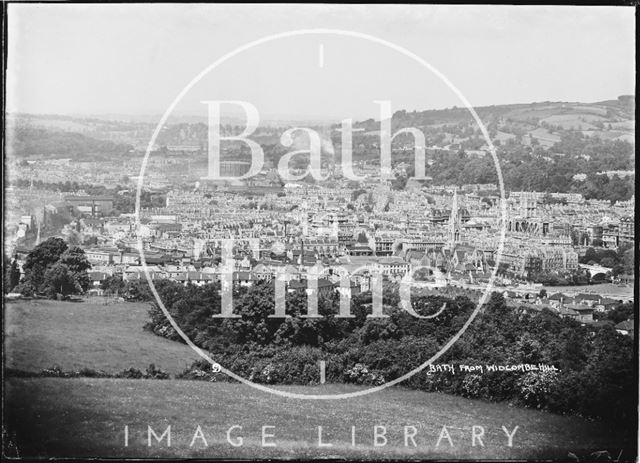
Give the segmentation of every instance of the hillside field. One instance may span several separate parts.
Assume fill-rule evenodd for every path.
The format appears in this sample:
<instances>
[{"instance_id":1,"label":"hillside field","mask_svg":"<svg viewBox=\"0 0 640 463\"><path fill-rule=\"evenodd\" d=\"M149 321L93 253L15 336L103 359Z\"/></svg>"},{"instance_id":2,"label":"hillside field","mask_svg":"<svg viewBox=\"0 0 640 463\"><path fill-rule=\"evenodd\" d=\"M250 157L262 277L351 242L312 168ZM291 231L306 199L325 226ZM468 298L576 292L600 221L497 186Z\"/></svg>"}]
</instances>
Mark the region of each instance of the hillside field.
<instances>
[{"instance_id":1,"label":"hillside field","mask_svg":"<svg viewBox=\"0 0 640 463\"><path fill-rule=\"evenodd\" d=\"M5 343L5 366L19 370L35 372L58 365L62 370L75 370L85 367L100 369L108 373L116 373L132 367L144 370L152 363L173 375L180 373L199 356L186 345L170 341L142 329L148 319L146 303L91 304L80 302L62 302L43 300L7 302L4 309Z\"/></svg>"}]
</instances>

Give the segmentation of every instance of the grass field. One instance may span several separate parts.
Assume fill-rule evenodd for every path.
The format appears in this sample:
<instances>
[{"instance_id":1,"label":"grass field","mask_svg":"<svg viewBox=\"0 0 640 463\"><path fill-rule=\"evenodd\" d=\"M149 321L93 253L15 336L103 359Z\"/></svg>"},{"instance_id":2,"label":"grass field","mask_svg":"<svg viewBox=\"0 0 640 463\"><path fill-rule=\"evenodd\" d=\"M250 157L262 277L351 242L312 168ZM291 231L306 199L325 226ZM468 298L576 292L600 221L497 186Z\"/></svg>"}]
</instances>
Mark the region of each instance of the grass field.
<instances>
[{"instance_id":1,"label":"grass field","mask_svg":"<svg viewBox=\"0 0 640 463\"><path fill-rule=\"evenodd\" d=\"M38 457L92 457L307 458L347 457L370 458L563 458L570 451L580 456L592 451L607 449L615 458L623 448L622 460L634 460L633 434L620 434L598 423L531 410L434 393L427 393L396 387L372 395L339 401L305 401L277 397L239 384L173 380L9 378L5 380L5 454ZM146 307L141 304L122 304L107 306L42 301L8 303L5 307L5 364L21 370L35 371L58 364L65 370L86 367L115 372L134 365L143 368L151 362L175 374L196 356L188 347L162 339L141 330L146 317ZM355 391L358 387L338 384L313 387L289 386L280 388L303 393L331 393ZM160 436L169 424L171 428L172 447L167 448L166 441L148 446L147 425ZM387 446L373 446L374 426L386 426ZM266 432L274 434L275 448L261 447L261 426L275 426ZM227 443L226 431L235 424L243 427L233 431L232 437L243 436L244 442L240 448ZM483 445L472 446L472 426L484 427ZM405 426L416 427L415 448L410 440L405 444ZM332 443L333 447L318 447L318 425L323 427L323 442ZM436 447L443 426L447 427L453 447L446 438ZM189 446L199 424L207 445L201 439ZM502 427L510 432L519 425L510 448ZM124 445L124 425L129 427L129 446ZM352 447L351 426L356 428L356 445Z\"/></svg>"},{"instance_id":2,"label":"grass field","mask_svg":"<svg viewBox=\"0 0 640 463\"><path fill-rule=\"evenodd\" d=\"M148 306L142 303L119 303L107 305L39 300L7 302L4 311L5 341L5 363L7 367L28 371L37 371L57 365L64 370L74 370L86 367L101 369L109 373L114 373L133 367L143 370L153 363L172 374L180 373L198 357L188 346L159 337L142 329L148 318L147 312Z\"/></svg>"},{"instance_id":3,"label":"grass field","mask_svg":"<svg viewBox=\"0 0 640 463\"><path fill-rule=\"evenodd\" d=\"M370 458L415 457L464 458L562 458L570 451L582 455L595 450L607 449L616 456L622 448L631 446L606 428L578 419L434 393L430 394L398 388L363 397L338 401L304 401L277 397L239 384L171 380L75 379L38 378L8 380L7 400L10 429L15 432L16 447L23 456L182 457L212 458L327 457L332 456ZM171 448L167 448L166 440L148 447L147 425L159 435L171 425ZM341 392L355 390L355 386L328 385L315 387L285 387L296 391ZM375 425L386 426L387 446L373 447L373 435ZM275 426L267 432L274 434L275 448L262 448L261 426ZM475 425L484 427L483 447L472 447L471 428ZM243 436L243 447L234 447L227 442L226 431L235 424L243 427L233 431L232 438ZM415 426L415 444L404 445L404 426ZM191 439L200 424L207 445L200 439L190 448ZM334 445L330 448L318 448L318 426L323 426L323 441ZM511 431L518 426L511 449L501 425ZM435 447L443 426L447 426L453 448L446 438ZM124 446L124 425L129 425L129 446ZM356 427L356 448L351 445L351 426ZM627 449L624 454L631 458L632 451Z\"/></svg>"}]
</instances>

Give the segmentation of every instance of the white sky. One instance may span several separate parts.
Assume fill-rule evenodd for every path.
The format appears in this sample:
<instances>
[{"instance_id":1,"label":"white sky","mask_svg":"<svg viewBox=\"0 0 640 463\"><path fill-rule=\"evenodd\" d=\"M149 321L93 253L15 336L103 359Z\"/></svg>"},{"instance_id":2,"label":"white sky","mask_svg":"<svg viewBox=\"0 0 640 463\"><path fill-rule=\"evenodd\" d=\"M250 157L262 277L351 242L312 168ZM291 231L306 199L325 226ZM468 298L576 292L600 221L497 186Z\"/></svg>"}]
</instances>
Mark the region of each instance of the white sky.
<instances>
[{"instance_id":1,"label":"white sky","mask_svg":"<svg viewBox=\"0 0 640 463\"><path fill-rule=\"evenodd\" d=\"M592 102L635 93L635 10L630 7L389 6L341 5L182 5L10 4L8 10L7 111L16 112L71 114L161 114L190 80L211 63L236 47L271 34L306 28L328 28L363 32L400 45L427 60L457 86L474 106L555 100ZM305 36L274 41L238 55L207 76L177 108L178 112L204 114L204 107L199 101L209 99L245 99L256 106L262 114L286 117L377 117L374 99L391 99L394 109L419 110L463 105L460 100L429 72L399 54L362 40L329 36ZM324 46L324 67L319 68L319 44Z\"/></svg>"}]
</instances>

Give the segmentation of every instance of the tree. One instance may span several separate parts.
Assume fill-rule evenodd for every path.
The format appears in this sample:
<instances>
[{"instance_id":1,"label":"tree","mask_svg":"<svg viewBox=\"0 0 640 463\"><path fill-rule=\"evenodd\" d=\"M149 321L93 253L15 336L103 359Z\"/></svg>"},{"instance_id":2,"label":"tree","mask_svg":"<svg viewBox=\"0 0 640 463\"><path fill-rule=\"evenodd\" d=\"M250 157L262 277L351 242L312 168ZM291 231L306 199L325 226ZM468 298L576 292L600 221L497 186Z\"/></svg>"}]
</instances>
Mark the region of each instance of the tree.
<instances>
[{"instance_id":1,"label":"tree","mask_svg":"<svg viewBox=\"0 0 640 463\"><path fill-rule=\"evenodd\" d=\"M44 276L46 271L59 260L61 255L69 248L63 239L52 237L41 243L37 246L28 254L23 268L25 275L25 280L31 283L32 286L37 289L44 283Z\"/></svg>"},{"instance_id":2,"label":"tree","mask_svg":"<svg viewBox=\"0 0 640 463\"><path fill-rule=\"evenodd\" d=\"M609 312L607 313L606 318L612 321L616 324L633 318L634 316L634 310L633 303L621 303Z\"/></svg>"},{"instance_id":3,"label":"tree","mask_svg":"<svg viewBox=\"0 0 640 463\"><path fill-rule=\"evenodd\" d=\"M594 248L593 247L589 247L586 251L584 256L578 261L581 263L587 263L591 261L595 262L598 257L596 252Z\"/></svg>"},{"instance_id":4,"label":"tree","mask_svg":"<svg viewBox=\"0 0 640 463\"><path fill-rule=\"evenodd\" d=\"M55 298L56 294L61 294L64 296L71 294L81 293L82 289L72 273L67 266L61 263L56 263L45 272L43 284L45 294L51 298Z\"/></svg>"},{"instance_id":5,"label":"tree","mask_svg":"<svg viewBox=\"0 0 640 463\"><path fill-rule=\"evenodd\" d=\"M21 275L20 270L18 267L17 261L18 260L14 259L11 265L9 272L9 290L11 290L15 288L19 284Z\"/></svg>"},{"instance_id":6,"label":"tree","mask_svg":"<svg viewBox=\"0 0 640 463\"><path fill-rule=\"evenodd\" d=\"M600 265L605 266L603 267L613 268L617 263L615 259L611 257L603 257L600 262Z\"/></svg>"},{"instance_id":7,"label":"tree","mask_svg":"<svg viewBox=\"0 0 640 463\"><path fill-rule=\"evenodd\" d=\"M5 271L4 278L4 294L11 292L19 284L21 275L18 267L17 260L14 259L11 263L9 258L5 254L3 261Z\"/></svg>"},{"instance_id":8,"label":"tree","mask_svg":"<svg viewBox=\"0 0 640 463\"><path fill-rule=\"evenodd\" d=\"M122 294L125 290L126 286L121 274L115 274L107 277L102 281L101 286L102 288L107 294L114 295Z\"/></svg>"},{"instance_id":9,"label":"tree","mask_svg":"<svg viewBox=\"0 0 640 463\"><path fill-rule=\"evenodd\" d=\"M77 282L85 292L89 288L90 284L90 279L87 272L92 267L88 260L83 249L79 247L74 246L63 253L59 260L59 262L67 266L67 267Z\"/></svg>"},{"instance_id":10,"label":"tree","mask_svg":"<svg viewBox=\"0 0 640 463\"><path fill-rule=\"evenodd\" d=\"M78 231L74 230L70 230L66 237L67 239L68 244L72 245L76 245L80 244L81 239L81 235Z\"/></svg>"},{"instance_id":11,"label":"tree","mask_svg":"<svg viewBox=\"0 0 640 463\"><path fill-rule=\"evenodd\" d=\"M495 316L501 321L503 321L503 317L506 317L510 312L503 295L498 292L493 292L490 297L485 309L486 313L491 316Z\"/></svg>"},{"instance_id":12,"label":"tree","mask_svg":"<svg viewBox=\"0 0 640 463\"><path fill-rule=\"evenodd\" d=\"M153 301L154 297L146 280L132 280L125 283L125 298L130 301Z\"/></svg>"}]
</instances>

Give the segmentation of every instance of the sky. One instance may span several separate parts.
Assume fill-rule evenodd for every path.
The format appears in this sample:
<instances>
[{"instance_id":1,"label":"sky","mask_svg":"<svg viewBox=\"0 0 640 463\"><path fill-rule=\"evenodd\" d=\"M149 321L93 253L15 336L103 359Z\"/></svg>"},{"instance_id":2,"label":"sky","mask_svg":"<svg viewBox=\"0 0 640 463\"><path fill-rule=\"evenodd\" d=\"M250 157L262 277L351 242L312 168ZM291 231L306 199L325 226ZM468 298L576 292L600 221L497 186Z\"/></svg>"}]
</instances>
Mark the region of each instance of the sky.
<instances>
[{"instance_id":1,"label":"sky","mask_svg":"<svg viewBox=\"0 0 640 463\"><path fill-rule=\"evenodd\" d=\"M414 53L440 72L473 106L548 101L596 102L635 92L635 11L633 7L445 6L415 5L351 5L41 4L10 4L8 10L7 112L83 115L113 114L126 115L162 115L191 81L215 61L247 43L275 34L304 29L327 29L349 31L370 35ZM173 109L176 114L206 115L206 100L244 100L256 107L261 116L288 118L377 118L380 106L374 101L391 100L392 109L420 110L465 106L457 94L438 76L414 60L377 42L334 34L305 34L271 40L230 57L195 83ZM228 105L231 112L240 111L239 106Z\"/></svg>"}]
</instances>

